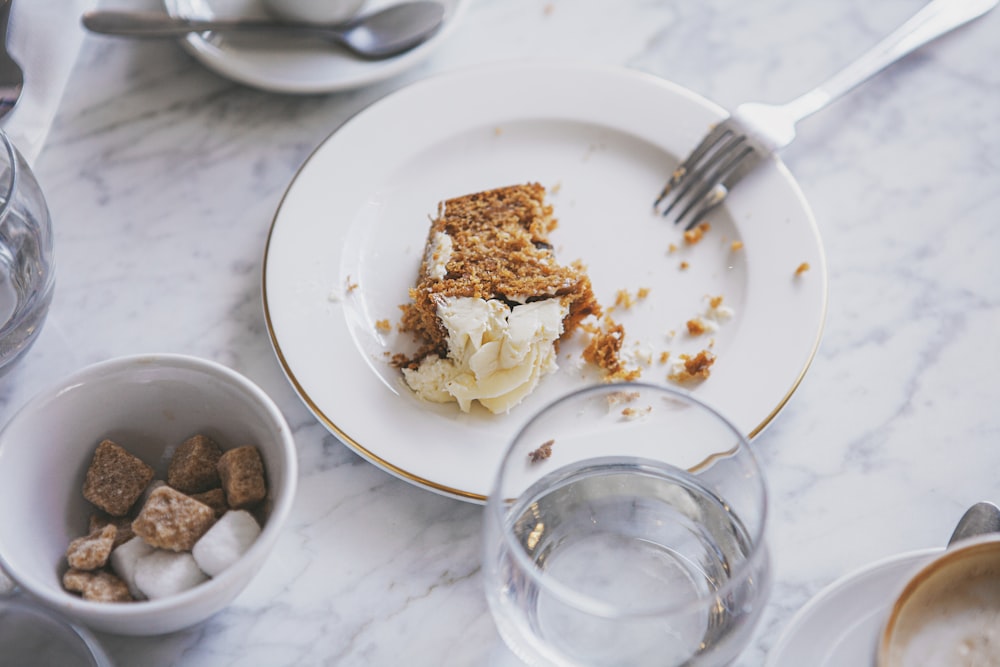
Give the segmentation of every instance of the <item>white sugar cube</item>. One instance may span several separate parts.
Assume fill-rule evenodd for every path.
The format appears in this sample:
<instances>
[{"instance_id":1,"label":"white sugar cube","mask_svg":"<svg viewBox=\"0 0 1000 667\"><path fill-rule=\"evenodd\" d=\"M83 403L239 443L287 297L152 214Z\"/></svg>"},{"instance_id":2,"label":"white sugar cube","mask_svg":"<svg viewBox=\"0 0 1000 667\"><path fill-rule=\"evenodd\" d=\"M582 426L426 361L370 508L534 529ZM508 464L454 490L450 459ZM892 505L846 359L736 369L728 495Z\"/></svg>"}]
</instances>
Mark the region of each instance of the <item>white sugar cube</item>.
<instances>
[{"instance_id":1,"label":"white sugar cube","mask_svg":"<svg viewBox=\"0 0 1000 667\"><path fill-rule=\"evenodd\" d=\"M261 530L254 518L246 510L227 511L194 545L192 553L200 568L210 576L216 576L242 556L254 542Z\"/></svg>"},{"instance_id":2,"label":"white sugar cube","mask_svg":"<svg viewBox=\"0 0 1000 667\"><path fill-rule=\"evenodd\" d=\"M135 573L138 560L153 553L155 549L139 537L133 538L115 548L110 557L111 566L114 572L126 583L133 598L139 600L145 597L136 584Z\"/></svg>"},{"instance_id":3,"label":"white sugar cube","mask_svg":"<svg viewBox=\"0 0 1000 667\"><path fill-rule=\"evenodd\" d=\"M179 593L191 588L207 580L206 574L201 571L191 554L186 552L175 552L157 549L147 556L138 559L135 568L135 582L139 590L150 599L158 599Z\"/></svg>"}]
</instances>

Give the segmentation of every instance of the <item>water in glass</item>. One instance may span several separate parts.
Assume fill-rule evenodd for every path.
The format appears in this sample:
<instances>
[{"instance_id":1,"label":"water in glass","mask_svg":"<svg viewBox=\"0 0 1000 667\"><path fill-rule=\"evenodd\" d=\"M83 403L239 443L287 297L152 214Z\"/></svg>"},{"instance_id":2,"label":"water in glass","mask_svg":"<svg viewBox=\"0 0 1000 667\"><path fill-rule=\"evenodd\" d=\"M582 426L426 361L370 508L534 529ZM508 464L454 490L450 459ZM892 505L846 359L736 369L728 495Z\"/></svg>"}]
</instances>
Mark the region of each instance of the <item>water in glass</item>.
<instances>
[{"instance_id":1,"label":"water in glass","mask_svg":"<svg viewBox=\"0 0 1000 667\"><path fill-rule=\"evenodd\" d=\"M493 590L493 606L500 632L513 650L524 658L541 655L553 664L602 665L684 665L718 664L719 656L740 649L752 627L752 616L767 585L766 565L734 585L728 585L734 572L742 572L753 550L749 535L736 514L692 474L659 462L625 458L582 462L553 472L523 494L507 514L516 544L498 553L499 580L508 583ZM522 555L549 580L542 588L532 577L522 576Z\"/></svg>"}]
</instances>

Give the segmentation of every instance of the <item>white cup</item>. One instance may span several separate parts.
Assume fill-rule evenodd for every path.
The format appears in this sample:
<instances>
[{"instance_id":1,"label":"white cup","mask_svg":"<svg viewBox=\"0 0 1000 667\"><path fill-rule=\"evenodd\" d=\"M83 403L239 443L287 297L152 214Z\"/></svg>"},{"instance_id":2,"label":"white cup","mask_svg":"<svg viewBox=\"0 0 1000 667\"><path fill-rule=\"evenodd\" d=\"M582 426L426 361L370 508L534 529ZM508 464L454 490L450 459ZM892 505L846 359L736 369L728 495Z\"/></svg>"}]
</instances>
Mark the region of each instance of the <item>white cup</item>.
<instances>
[{"instance_id":1,"label":"white cup","mask_svg":"<svg viewBox=\"0 0 1000 667\"><path fill-rule=\"evenodd\" d=\"M365 0L261 0L267 12L278 18L291 21L302 21L320 23L336 23L345 21L356 15L364 4Z\"/></svg>"},{"instance_id":2,"label":"white cup","mask_svg":"<svg viewBox=\"0 0 1000 667\"><path fill-rule=\"evenodd\" d=\"M941 553L912 577L897 598L884 627L878 649L877 667L937 667L941 665L994 665L1000 662L1000 586L1000 534L992 533L958 542Z\"/></svg>"}]
</instances>

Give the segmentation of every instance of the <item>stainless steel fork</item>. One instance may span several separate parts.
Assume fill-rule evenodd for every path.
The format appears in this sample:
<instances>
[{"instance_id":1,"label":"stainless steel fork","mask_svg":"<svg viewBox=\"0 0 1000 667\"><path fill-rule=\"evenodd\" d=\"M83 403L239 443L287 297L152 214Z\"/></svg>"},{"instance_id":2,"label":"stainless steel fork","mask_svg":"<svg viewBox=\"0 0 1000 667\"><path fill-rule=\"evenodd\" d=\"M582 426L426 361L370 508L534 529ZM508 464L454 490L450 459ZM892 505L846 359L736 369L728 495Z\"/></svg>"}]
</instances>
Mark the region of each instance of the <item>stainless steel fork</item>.
<instances>
[{"instance_id":1,"label":"stainless steel fork","mask_svg":"<svg viewBox=\"0 0 1000 667\"><path fill-rule=\"evenodd\" d=\"M9 17L13 0L0 0L0 120L15 106L21 95L24 82L24 75L22 69L9 53L6 46Z\"/></svg>"},{"instance_id":2,"label":"stainless steel fork","mask_svg":"<svg viewBox=\"0 0 1000 667\"><path fill-rule=\"evenodd\" d=\"M783 105L745 103L738 106L733 114L713 127L701 142L673 173L654 203L654 207L667 217L674 213L674 223L686 221L687 230L696 225L709 210L723 201L733 186L761 162L792 142L797 122L827 106L831 102L922 45L984 14L997 5L999 0L933 0L909 20L852 63L814 89Z\"/></svg>"}]
</instances>

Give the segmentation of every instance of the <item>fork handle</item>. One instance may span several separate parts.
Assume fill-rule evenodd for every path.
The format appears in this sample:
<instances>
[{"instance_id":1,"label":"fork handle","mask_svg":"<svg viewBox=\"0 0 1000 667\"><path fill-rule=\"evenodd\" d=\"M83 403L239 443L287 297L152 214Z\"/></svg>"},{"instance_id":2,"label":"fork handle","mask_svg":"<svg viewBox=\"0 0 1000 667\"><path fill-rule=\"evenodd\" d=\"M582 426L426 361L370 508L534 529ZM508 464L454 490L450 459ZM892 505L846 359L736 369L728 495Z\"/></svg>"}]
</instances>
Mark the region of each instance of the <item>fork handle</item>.
<instances>
[{"instance_id":1,"label":"fork handle","mask_svg":"<svg viewBox=\"0 0 1000 667\"><path fill-rule=\"evenodd\" d=\"M909 53L932 40L984 14L996 6L999 0L933 0L920 11L856 60L815 88L782 106L792 121L796 122L814 113Z\"/></svg>"}]
</instances>

